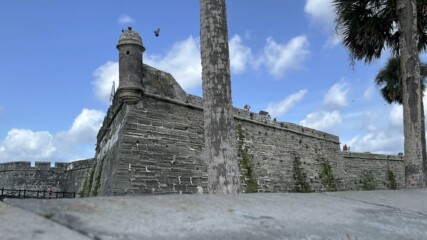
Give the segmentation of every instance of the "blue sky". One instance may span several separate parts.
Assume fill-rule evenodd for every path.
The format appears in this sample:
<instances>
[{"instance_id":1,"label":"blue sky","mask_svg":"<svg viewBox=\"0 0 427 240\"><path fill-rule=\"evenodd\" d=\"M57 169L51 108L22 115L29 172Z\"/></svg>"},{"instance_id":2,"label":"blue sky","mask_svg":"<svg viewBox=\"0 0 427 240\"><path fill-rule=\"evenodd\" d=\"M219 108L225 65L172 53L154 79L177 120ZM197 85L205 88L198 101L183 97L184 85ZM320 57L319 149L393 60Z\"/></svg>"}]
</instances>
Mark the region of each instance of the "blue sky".
<instances>
[{"instance_id":1,"label":"blue sky","mask_svg":"<svg viewBox=\"0 0 427 240\"><path fill-rule=\"evenodd\" d=\"M144 62L163 71L170 72L188 93L201 96L201 71L199 47L199 0L177 1L108 1L102 0L86 1L47 1L1 0L0 27L1 31L0 60L0 162L24 160L65 161L94 157L95 137L109 105L109 96L113 80L118 84L118 53L115 47L122 29L130 26L141 35L145 46ZM356 63L354 67L350 66L349 55L334 32L334 15L329 0L241 0L227 1L232 79L232 93L234 106L239 107L249 104L254 112L266 110L280 121L295 123L338 135L342 144L350 145L352 151L398 154L403 151L402 110L398 105L386 105L373 82L376 74L386 61L388 54L373 64ZM158 26L162 31L157 39L153 32Z\"/></svg>"}]
</instances>

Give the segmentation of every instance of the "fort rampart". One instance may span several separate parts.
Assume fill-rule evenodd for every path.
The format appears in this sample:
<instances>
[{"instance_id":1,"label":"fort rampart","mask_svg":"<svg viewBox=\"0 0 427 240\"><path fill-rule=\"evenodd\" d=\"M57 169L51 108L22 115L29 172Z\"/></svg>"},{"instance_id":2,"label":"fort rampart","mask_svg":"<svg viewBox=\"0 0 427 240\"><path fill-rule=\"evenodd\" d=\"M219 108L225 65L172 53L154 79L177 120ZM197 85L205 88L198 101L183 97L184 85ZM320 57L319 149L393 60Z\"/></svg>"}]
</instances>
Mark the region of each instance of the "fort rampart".
<instances>
[{"instance_id":1,"label":"fort rampart","mask_svg":"<svg viewBox=\"0 0 427 240\"><path fill-rule=\"evenodd\" d=\"M202 98L188 95L184 101L146 92L138 104L130 106L116 101L111 108L98 137L98 146L91 194L100 195L162 194L171 193L197 193L200 186L205 191L207 182L206 165L199 160L203 145ZM337 190L352 190L401 188L404 184L404 165L402 156L346 152L340 151L339 137L295 124L274 121L263 115L235 108L235 117L236 131L243 143L236 151L243 148L250 163L252 175L247 175L247 170L241 166L242 178L245 188L250 177L256 182L257 192L297 191L302 178L310 187L310 191L322 191L328 189L324 182L325 174L330 174L335 181ZM331 171L325 173L325 166L330 166ZM238 151L240 158L242 162L242 155Z\"/></svg>"},{"instance_id":2,"label":"fort rampart","mask_svg":"<svg viewBox=\"0 0 427 240\"><path fill-rule=\"evenodd\" d=\"M57 163L52 167L50 162L36 162L34 168L27 162L0 163L0 187L20 189L43 190L50 186L60 191L68 191L88 195L121 195L198 193L201 189L206 192L207 178L206 165L199 159L203 146L203 119L202 98L185 94L171 75L144 65L145 73L144 81L146 90L140 102L135 105L126 105L116 97L107 114L98 135L95 160L90 159L67 163ZM308 185L310 191L332 190L325 182L325 178L332 177L336 190L355 190L400 188L404 186L404 167L403 156L348 152L341 152L338 137L330 134L290 123L273 121L264 115L241 109L234 108L237 145L236 150L240 160L242 184L247 192L249 183L253 185L251 191L266 192L300 191L302 184Z\"/></svg>"},{"instance_id":3,"label":"fort rampart","mask_svg":"<svg viewBox=\"0 0 427 240\"><path fill-rule=\"evenodd\" d=\"M207 173L206 164L200 158L204 144L203 137L203 117L202 98L186 94L170 74L143 64L141 56L145 48L139 35L130 28L123 31L118 44L120 80L119 87L97 136L95 160L85 160L69 163L60 163L51 168L49 163L37 163L32 168L29 162L21 162L0 164L0 187L10 188L43 189L51 186L63 191L76 191L83 196L113 195L178 194L207 192ZM234 115L237 144L236 149L244 192L265 192L355 190L394 189L404 187L404 165L403 156L382 155L366 153L342 152L338 136L290 123L271 120L267 112L254 113L246 109L234 108Z\"/></svg>"},{"instance_id":4,"label":"fort rampart","mask_svg":"<svg viewBox=\"0 0 427 240\"><path fill-rule=\"evenodd\" d=\"M35 166L31 166L31 162L12 162L0 164L0 188L14 189L19 190L19 189L36 190L43 191L50 187L55 191L77 192L82 188L82 184L93 164L93 159L87 159L73 162L71 163L62 163L56 162L51 164L51 162L35 162Z\"/></svg>"}]
</instances>

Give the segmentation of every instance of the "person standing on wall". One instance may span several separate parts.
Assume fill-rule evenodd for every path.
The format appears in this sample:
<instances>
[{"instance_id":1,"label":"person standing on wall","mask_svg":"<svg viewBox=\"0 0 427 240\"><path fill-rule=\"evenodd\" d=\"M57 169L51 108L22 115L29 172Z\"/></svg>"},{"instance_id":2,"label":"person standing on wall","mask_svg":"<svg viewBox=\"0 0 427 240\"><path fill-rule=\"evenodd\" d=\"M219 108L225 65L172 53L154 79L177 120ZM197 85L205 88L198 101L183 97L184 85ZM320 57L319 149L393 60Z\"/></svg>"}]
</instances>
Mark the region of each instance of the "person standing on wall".
<instances>
[{"instance_id":1,"label":"person standing on wall","mask_svg":"<svg viewBox=\"0 0 427 240\"><path fill-rule=\"evenodd\" d=\"M348 151L348 148L346 144L343 146L343 151L346 151L344 152Z\"/></svg>"}]
</instances>

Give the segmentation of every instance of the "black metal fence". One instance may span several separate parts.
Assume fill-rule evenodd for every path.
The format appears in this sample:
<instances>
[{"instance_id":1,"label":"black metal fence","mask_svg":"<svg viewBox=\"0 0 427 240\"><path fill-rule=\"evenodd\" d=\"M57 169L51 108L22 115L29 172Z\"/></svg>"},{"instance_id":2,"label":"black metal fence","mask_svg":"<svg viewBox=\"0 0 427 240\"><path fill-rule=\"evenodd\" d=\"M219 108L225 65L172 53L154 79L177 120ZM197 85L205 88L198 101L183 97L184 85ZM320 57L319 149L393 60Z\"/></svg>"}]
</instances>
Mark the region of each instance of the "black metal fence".
<instances>
[{"instance_id":1,"label":"black metal fence","mask_svg":"<svg viewBox=\"0 0 427 240\"><path fill-rule=\"evenodd\" d=\"M45 198L49 199L58 198L75 198L76 194L75 192L60 192L56 191L38 190L32 190L22 189L24 190L18 189L9 189L1 188L0 191L0 201L1 201L5 198Z\"/></svg>"}]
</instances>

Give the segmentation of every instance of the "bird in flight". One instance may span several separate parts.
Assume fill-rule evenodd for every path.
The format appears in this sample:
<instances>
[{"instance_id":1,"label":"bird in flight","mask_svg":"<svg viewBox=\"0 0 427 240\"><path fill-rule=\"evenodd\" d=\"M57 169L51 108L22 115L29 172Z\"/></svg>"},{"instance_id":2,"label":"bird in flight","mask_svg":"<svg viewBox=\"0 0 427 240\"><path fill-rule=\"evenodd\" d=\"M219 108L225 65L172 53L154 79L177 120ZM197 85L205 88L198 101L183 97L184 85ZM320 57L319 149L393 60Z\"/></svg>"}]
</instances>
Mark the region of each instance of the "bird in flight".
<instances>
[{"instance_id":1,"label":"bird in flight","mask_svg":"<svg viewBox=\"0 0 427 240\"><path fill-rule=\"evenodd\" d=\"M160 28L156 28L158 29L154 31L155 36L158 37L160 32Z\"/></svg>"}]
</instances>

